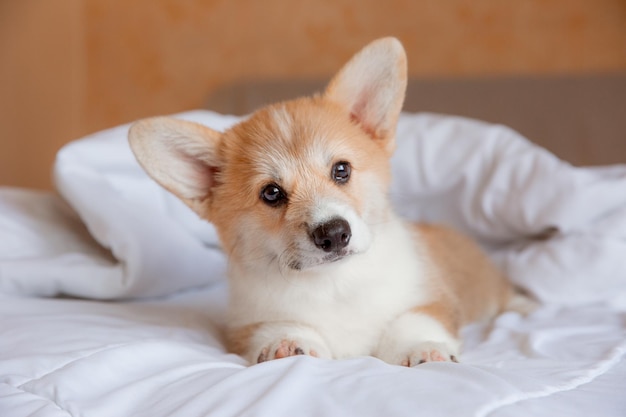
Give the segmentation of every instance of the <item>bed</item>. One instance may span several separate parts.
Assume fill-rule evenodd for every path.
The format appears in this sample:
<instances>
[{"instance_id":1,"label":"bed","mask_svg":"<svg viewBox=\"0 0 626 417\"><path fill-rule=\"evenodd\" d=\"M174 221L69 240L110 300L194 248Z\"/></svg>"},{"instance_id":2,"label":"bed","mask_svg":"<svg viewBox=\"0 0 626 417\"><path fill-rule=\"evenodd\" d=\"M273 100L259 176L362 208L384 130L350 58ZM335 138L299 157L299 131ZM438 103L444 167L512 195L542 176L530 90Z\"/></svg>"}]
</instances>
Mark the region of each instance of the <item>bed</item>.
<instances>
[{"instance_id":1,"label":"bed","mask_svg":"<svg viewBox=\"0 0 626 417\"><path fill-rule=\"evenodd\" d=\"M526 317L509 311L490 323L467 325L461 363L427 363L412 369L389 365L369 356L337 361L299 356L248 366L242 358L225 352L222 336L228 297L224 260L213 227L197 219L185 206L150 180L136 164L126 142L127 125L115 127L72 142L59 152L54 168L56 193L0 187L0 416L263 416L267 415L328 416L621 416L626 415L626 176L625 118L616 117L626 106L626 76L608 76L599 78L522 80L411 82L406 109L400 120L391 199L406 218L449 223L474 237L514 281L541 301L540 307ZM212 111L198 110L175 115L223 130L265 100L280 99L318 87L313 83L244 83L207 99ZM478 121L470 116L515 127ZM538 139L533 143L516 131ZM501 103L512 103L507 113Z\"/></svg>"}]
</instances>

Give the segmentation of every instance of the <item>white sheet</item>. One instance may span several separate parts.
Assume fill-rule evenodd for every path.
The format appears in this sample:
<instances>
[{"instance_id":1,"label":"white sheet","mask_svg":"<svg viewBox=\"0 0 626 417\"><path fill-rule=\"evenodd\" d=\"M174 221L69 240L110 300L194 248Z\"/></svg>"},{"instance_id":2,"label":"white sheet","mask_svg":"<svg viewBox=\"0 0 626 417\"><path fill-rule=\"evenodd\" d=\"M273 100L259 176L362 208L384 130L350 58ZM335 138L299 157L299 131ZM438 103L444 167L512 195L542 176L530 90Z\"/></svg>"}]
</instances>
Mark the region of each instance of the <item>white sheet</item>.
<instances>
[{"instance_id":1,"label":"white sheet","mask_svg":"<svg viewBox=\"0 0 626 417\"><path fill-rule=\"evenodd\" d=\"M370 357L334 361L299 356L270 362L247 368L239 357L225 353L217 330L224 314L226 287L220 283L209 289L197 290L164 300L108 303L90 301L19 298L9 297L0 300L0 416L130 416L137 417L180 416L264 416L268 415L327 416L499 416L518 417L532 415L619 417L626 413L626 397L622 391L626 373L625 311L594 304L576 308L544 307L527 319L511 312L500 317L487 336L485 327L473 326L464 330L467 341L461 364L432 362L412 369L389 365Z\"/></svg>"},{"instance_id":2,"label":"white sheet","mask_svg":"<svg viewBox=\"0 0 626 417\"><path fill-rule=\"evenodd\" d=\"M465 329L466 342L461 364L433 363L410 369L388 365L370 357L334 362L299 356L245 368L242 359L224 352L219 332L225 310L224 261L211 226L197 219L181 203L150 181L135 163L126 143L127 125L102 132L69 145L59 153L55 170L58 188L67 203L55 195L0 187L0 416L93 416L230 415L489 416L566 415L626 416L626 402L621 388L626 378L626 166L575 169L505 128L462 119L423 114L402 116L398 130L399 142L393 165L395 179L391 193L397 208L409 218L449 222L479 239L514 279L547 303L527 319L511 313L499 317L492 329L476 325ZM179 116L223 128L237 119L206 112L192 112ZM110 303L83 300L27 298L62 294L99 299L145 299Z\"/></svg>"}]
</instances>

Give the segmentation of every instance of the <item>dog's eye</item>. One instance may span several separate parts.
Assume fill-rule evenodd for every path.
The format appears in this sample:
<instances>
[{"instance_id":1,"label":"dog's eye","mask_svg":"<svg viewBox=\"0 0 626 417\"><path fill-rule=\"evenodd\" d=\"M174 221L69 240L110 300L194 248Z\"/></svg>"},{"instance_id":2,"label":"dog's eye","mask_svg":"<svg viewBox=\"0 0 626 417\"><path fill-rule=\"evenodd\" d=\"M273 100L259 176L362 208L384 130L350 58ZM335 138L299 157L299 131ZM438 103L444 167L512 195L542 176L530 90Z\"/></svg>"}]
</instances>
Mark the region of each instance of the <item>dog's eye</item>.
<instances>
[{"instance_id":1,"label":"dog's eye","mask_svg":"<svg viewBox=\"0 0 626 417\"><path fill-rule=\"evenodd\" d=\"M349 163L344 161L341 161L334 164L332 168L331 176L334 181L339 184L345 183L349 180L351 172L351 167Z\"/></svg>"},{"instance_id":2,"label":"dog's eye","mask_svg":"<svg viewBox=\"0 0 626 417\"><path fill-rule=\"evenodd\" d=\"M286 201L286 196L283 190L277 185L272 183L267 185L262 189L261 194L261 200L268 205L273 206L277 206Z\"/></svg>"}]
</instances>

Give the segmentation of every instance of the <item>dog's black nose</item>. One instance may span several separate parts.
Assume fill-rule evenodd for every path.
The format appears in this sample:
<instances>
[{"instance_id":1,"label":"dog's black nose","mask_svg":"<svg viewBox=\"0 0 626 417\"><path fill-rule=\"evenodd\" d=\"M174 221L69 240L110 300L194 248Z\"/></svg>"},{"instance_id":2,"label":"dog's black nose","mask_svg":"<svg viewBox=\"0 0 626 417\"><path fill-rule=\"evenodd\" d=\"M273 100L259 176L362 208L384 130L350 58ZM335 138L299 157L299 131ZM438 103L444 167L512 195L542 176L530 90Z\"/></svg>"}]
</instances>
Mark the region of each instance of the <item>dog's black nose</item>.
<instances>
[{"instance_id":1,"label":"dog's black nose","mask_svg":"<svg viewBox=\"0 0 626 417\"><path fill-rule=\"evenodd\" d=\"M349 223L345 220L341 218L336 218L320 225L313 230L312 235L313 241L317 247L327 252L339 251L347 246L351 237L351 231Z\"/></svg>"}]
</instances>

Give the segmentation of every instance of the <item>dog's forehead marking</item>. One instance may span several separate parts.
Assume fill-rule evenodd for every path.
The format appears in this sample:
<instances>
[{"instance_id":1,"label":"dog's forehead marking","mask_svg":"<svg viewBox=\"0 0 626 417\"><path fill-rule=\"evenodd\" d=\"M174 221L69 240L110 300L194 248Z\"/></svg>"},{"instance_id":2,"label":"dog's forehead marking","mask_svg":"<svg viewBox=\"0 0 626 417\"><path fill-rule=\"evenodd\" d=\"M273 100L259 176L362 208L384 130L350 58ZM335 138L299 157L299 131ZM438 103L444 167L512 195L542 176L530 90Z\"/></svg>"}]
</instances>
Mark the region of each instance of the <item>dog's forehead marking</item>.
<instances>
[{"instance_id":1,"label":"dog's forehead marking","mask_svg":"<svg viewBox=\"0 0 626 417\"><path fill-rule=\"evenodd\" d=\"M285 106L275 106L270 112L270 116L277 131L283 140L288 140L292 134L292 130L293 118L287 110Z\"/></svg>"},{"instance_id":2,"label":"dog's forehead marking","mask_svg":"<svg viewBox=\"0 0 626 417\"><path fill-rule=\"evenodd\" d=\"M270 110L268 115L271 120L272 131L267 133L268 137L259 143L255 150L257 154L254 159L258 162L255 170L258 175L271 177L277 181L293 181L293 176L312 175L321 169L325 170L337 157L339 151L336 141L329 140L328 134L320 123L309 123L310 121L297 120L284 106L276 106Z\"/></svg>"}]
</instances>

